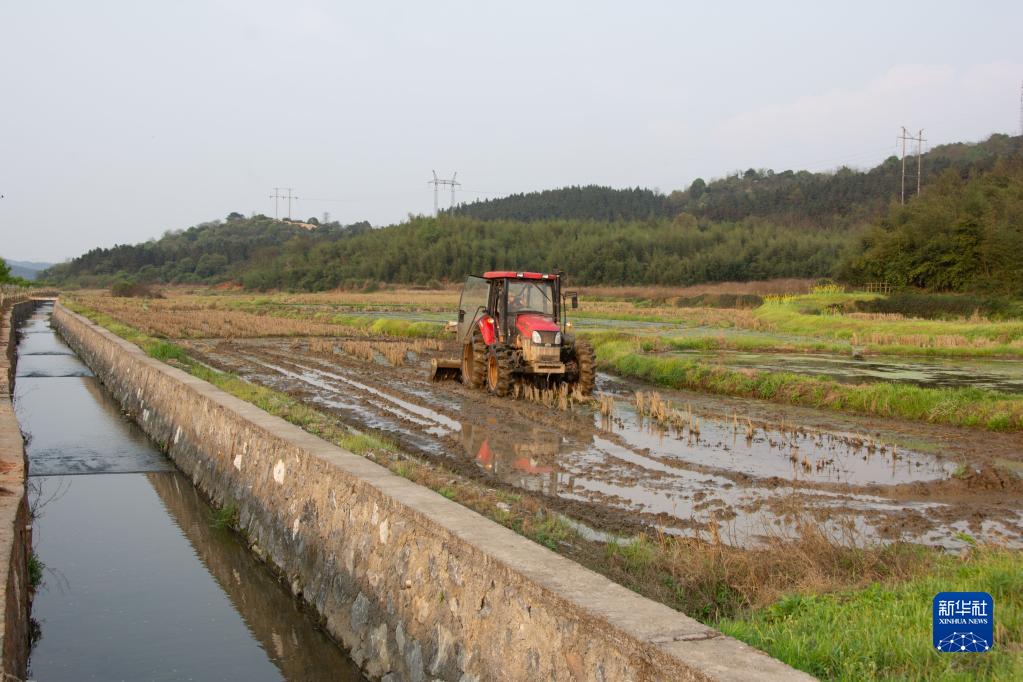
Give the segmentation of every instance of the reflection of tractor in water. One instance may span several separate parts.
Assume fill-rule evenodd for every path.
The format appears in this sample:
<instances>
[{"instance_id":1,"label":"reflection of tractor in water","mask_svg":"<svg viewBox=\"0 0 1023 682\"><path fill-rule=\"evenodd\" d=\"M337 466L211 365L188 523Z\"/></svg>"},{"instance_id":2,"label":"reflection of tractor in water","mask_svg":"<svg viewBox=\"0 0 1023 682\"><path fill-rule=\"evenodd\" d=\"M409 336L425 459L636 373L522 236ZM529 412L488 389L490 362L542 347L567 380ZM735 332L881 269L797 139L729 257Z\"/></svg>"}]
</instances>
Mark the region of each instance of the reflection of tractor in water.
<instances>
[{"instance_id":1,"label":"reflection of tractor in water","mask_svg":"<svg viewBox=\"0 0 1023 682\"><path fill-rule=\"evenodd\" d=\"M593 391L595 380L595 360L592 347L587 340L574 338L566 316L566 303L569 299L573 308L578 306L578 296L561 292L561 274L497 271L467 278L459 304L457 340L462 356L460 361L452 359L434 361L434 378L460 378L462 383L473 388L486 388L495 395L506 396L516 380L533 379L552 385L565 383L587 396Z\"/></svg>"},{"instance_id":2,"label":"reflection of tractor in water","mask_svg":"<svg viewBox=\"0 0 1023 682\"><path fill-rule=\"evenodd\" d=\"M476 464L499 480L518 488L550 495L558 494L557 470L555 464L561 445L561 438L558 434L535 428L513 442L493 438L492 428L463 421L461 433L464 447L468 456L474 459Z\"/></svg>"}]
</instances>

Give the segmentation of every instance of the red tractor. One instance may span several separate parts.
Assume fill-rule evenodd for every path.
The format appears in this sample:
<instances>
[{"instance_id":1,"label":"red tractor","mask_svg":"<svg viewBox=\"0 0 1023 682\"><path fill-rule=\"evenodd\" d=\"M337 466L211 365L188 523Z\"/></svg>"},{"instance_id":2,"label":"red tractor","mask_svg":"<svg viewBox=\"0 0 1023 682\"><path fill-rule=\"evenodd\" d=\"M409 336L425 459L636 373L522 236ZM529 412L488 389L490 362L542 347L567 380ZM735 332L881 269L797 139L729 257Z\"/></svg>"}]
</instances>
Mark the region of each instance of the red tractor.
<instances>
[{"instance_id":1,"label":"red tractor","mask_svg":"<svg viewBox=\"0 0 1023 682\"><path fill-rule=\"evenodd\" d=\"M586 340L579 339L569 332L570 326L566 318L566 303L570 302L572 308L578 308L578 295L562 293L562 274L496 271L466 278L458 310L457 342L462 350L461 360L440 360L434 364L434 378L460 376L462 383L473 388L484 388L496 396L507 396L516 380L526 379L549 385L565 383L587 396L593 391L595 382L595 359L592 347Z\"/></svg>"}]
</instances>

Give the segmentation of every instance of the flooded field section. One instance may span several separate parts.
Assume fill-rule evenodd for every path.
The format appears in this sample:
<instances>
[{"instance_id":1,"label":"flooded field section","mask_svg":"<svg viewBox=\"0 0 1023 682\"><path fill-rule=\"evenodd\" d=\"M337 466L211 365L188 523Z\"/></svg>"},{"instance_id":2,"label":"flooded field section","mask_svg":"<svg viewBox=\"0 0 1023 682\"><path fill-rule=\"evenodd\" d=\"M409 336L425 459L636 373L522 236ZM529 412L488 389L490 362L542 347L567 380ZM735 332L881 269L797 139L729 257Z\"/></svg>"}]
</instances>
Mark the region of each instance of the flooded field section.
<instances>
[{"instance_id":1,"label":"flooded field section","mask_svg":"<svg viewBox=\"0 0 1023 682\"><path fill-rule=\"evenodd\" d=\"M671 533L714 533L734 545L757 545L793 531L802 521L813 520L849 542L900 539L951 547L962 545L965 535L1023 546L1023 481L997 463L1023 460L1020 437L903 423L880 423L810 410L676 392L662 392L670 407L693 417L682 428L664 426L635 410L635 392L651 389L601 375L598 390L612 397L613 415L603 415L589 403L562 410L521 400L497 399L454 382L434 383L427 379L428 352L409 356L403 367L393 367L385 360L387 339L374 339L380 351L372 362L342 353L341 342L277 339L180 340L194 356L212 366L293 395L359 429L385 436L405 451L432 460L457 473L509 491L525 491L542 498L548 507L601 532L624 534L652 528Z\"/></svg>"},{"instance_id":2,"label":"flooded field section","mask_svg":"<svg viewBox=\"0 0 1023 682\"><path fill-rule=\"evenodd\" d=\"M971 387L990 389L1013 393L1023 393L1023 364L1018 360L986 360L900 357L896 356L869 356L860 360L847 355L795 353L750 353L734 351L685 351L668 353L676 357L701 360L727 366L779 372L788 372L824 376L845 383L891 382L938 388Z\"/></svg>"},{"instance_id":3,"label":"flooded field section","mask_svg":"<svg viewBox=\"0 0 1023 682\"><path fill-rule=\"evenodd\" d=\"M34 551L45 567L31 607L35 630L30 660L30 680L363 680L358 669L229 530L217 527L214 513L191 484L121 411L89 371L49 328L50 305L44 305L23 327L18 353L15 405L22 430L27 434Z\"/></svg>"}]
</instances>

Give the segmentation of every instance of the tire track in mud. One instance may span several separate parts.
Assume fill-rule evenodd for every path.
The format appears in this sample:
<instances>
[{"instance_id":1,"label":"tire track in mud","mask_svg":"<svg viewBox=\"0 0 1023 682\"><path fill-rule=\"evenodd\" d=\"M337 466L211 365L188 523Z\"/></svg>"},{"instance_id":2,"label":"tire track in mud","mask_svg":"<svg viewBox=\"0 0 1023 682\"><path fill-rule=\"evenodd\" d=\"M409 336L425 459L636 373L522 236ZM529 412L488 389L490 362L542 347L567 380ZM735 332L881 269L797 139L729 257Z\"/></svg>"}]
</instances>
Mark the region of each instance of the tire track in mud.
<instances>
[{"instance_id":1,"label":"tire track in mud","mask_svg":"<svg viewBox=\"0 0 1023 682\"><path fill-rule=\"evenodd\" d=\"M812 517L838 537L853 531L865 538L908 539L947 546L957 531L1000 531L1023 543L1023 520L1014 508L960 509L927 495L890 495L885 493L929 485L945 474L929 455L903 454L905 473L898 473L899 456L891 455L893 485L884 485L876 464L860 465L860 451L846 453L830 475L812 471L801 479L794 459L791 477L754 475L770 461L776 473L786 469L775 461L791 443L776 444L766 433L742 453L734 441L730 446L720 425L708 427L713 438L693 444L647 425L620 400L619 427L604 430L587 408L564 413L522 401L495 398L452 384L433 384L416 367L394 368L337 354L329 356L309 350L301 340L248 339L235 341L185 342L214 365L294 396L333 413L353 427L382 434L414 454L436 460L457 473L499 487L540 495L550 507L601 531L630 532L650 524L668 532L699 532L716 523L718 534L737 544L750 544L767 535L790 531L802 516ZM818 432L804 448L836 451ZM859 485L840 478L843 473L864 479ZM603 386L625 394L621 383Z\"/></svg>"}]
</instances>

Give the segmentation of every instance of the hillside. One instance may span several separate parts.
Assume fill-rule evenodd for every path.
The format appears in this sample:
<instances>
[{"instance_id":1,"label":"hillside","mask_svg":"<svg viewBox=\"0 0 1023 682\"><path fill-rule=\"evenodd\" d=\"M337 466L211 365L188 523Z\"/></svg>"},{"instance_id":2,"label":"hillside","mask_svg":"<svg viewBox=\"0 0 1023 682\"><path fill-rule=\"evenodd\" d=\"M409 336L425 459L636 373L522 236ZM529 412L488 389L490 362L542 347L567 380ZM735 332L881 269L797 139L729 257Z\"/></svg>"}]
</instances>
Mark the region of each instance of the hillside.
<instances>
[{"instance_id":1,"label":"hillside","mask_svg":"<svg viewBox=\"0 0 1023 682\"><path fill-rule=\"evenodd\" d=\"M594 185L589 185L511 195L503 198L483 200L457 206L447 213L487 220L511 220L527 222L536 220L565 219L613 221L622 220L637 220L674 215L664 195L644 188L618 189Z\"/></svg>"},{"instance_id":2,"label":"hillside","mask_svg":"<svg viewBox=\"0 0 1023 682\"><path fill-rule=\"evenodd\" d=\"M38 273L54 265L50 263L27 261L21 261L5 259L10 269L11 276L15 277L19 277L29 281L36 280Z\"/></svg>"},{"instance_id":3,"label":"hillside","mask_svg":"<svg viewBox=\"0 0 1023 682\"><path fill-rule=\"evenodd\" d=\"M816 173L805 171L752 169L708 182L698 178L686 189L664 195L643 189L617 189L595 186L563 188L477 201L458 206L450 213L487 220L523 220L562 219L599 220L639 220L655 217L669 217L685 212L708 221L736 221L751 217L782 219L812 226L847 226L879 217L897 194L900 184L901 162L894 155L872 169L860 171L844 167L834 172ZM980 143L957 143L937 146L924 155L922 183L927 186L948 169L969 175L989 170L999 158L1006 158L1023 150L1023 138L1004 135L994 135Z\"/></svg>"},{"instance_id":4,"label":"hillside","mask_svg":"<svg viewBox=\"0 0 1023 682\"><path fill-rule=\"evenodd\" d=\"M159 239L132 245L119 245L109 248L96 248L68 262L55 265L39 274L39 278L51 283L68 286L104 286L117 279L129 279L142 282L185 283L214 283L238 277L256 264L276 258L285 244L292 240L319 240L328 241L341 235L371 229L367 222L346 227L333 223L321 225L311 231L297 225L260 215L248 218L233 212L223 221L208 222L183 230L167 232Z\"/></svg>"},{"instance_id":5,"label":"hillside","mask_svg":"<svg viewBox=\"0 0 1023 682\"><path fill-rule=\"evenodd\" d=\"M964 178L953 170L946 171L922 193L921 197L902 206L893 206L886 217L864 235L859 247L841 269L842 278L853 281L885 281L893 285L921 287L937 291L984 291L1023 297L1023 156L1017 155L998 162L990 171Z\"/></svg>"},{"instance_id":6,"label":"hillside","mask_svg":"<svg viewBox=\"0 0 1023 682\"><path fill-rule=\"evenodd\" d=\"M442 216L438 218L417 218L406 223L324 243L292 243L275 260L247 271L240 279L245 286L260 289L279 288L315 290L373 282L417 283L460 282L468 274L497 269L564 269L576 284L653 284L676 285L715 281L824 276L830 274L846 248L852 246L855 234L822 230L812 232L751 219L738 223L698 224L691 216L676 220L614 222L570 220L522 221L482 221L466 217Z\"/></svg>"}]
</instances>

